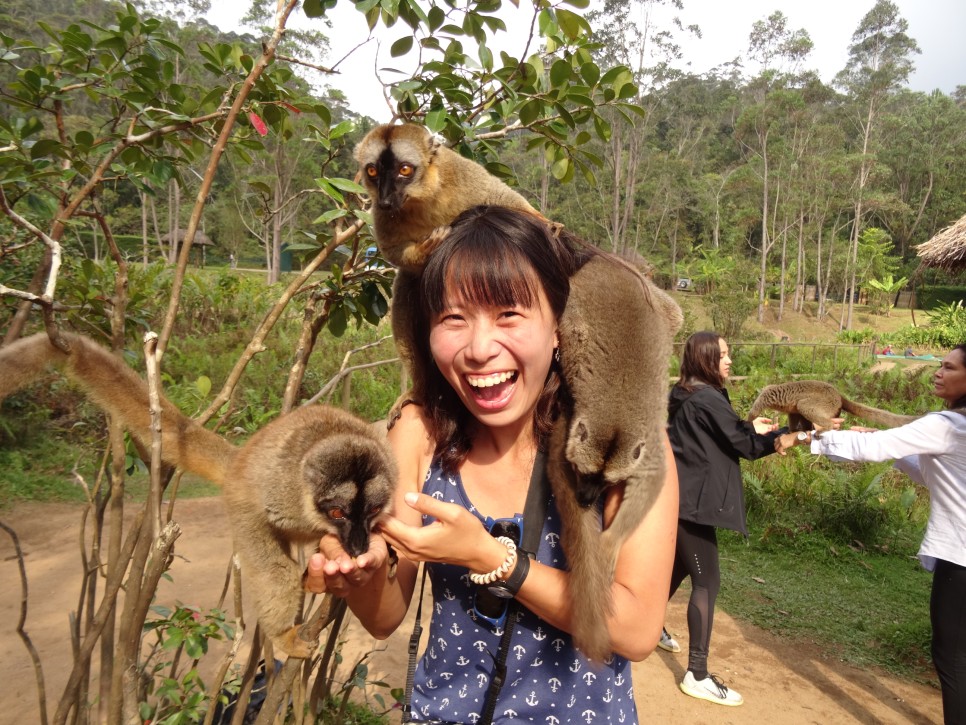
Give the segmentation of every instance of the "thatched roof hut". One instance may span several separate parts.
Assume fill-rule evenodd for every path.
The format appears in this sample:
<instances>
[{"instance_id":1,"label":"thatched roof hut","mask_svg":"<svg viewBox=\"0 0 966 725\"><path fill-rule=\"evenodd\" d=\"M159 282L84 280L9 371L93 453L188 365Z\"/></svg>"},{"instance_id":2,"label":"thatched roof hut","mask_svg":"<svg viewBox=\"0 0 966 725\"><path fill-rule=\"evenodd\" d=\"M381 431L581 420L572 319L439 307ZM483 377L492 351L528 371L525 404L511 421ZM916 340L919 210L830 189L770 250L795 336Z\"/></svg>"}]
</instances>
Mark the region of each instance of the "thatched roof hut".
<instances>
[{"instance_id":1,"label":"thatched roof hut","mask_svg":"<svg viewBox=\"0 0 966 725\"><path fill-rule=\"evenodd\" d=\"M202 230L198 229L195 234L193 245L206 246L214 246L213 242ZM186 229L177 229L177 239L179 247L184 240L186 233ZM162 236L162 241L165 243L170 243L172 236L171 231Z\"/></svg>"},{"instance_id":2,"label":"thatched roof hut","mask_svg":"<svg viewBox=\"0 0 966 725\"><path fill-rule=\"evenodd\" d=\"M942 230L925 243L918 245L917 250L918 255L925 266L942 268L951 271L957 271L966 268L966 214L958 220L958 221Z\"/></svg>"}]
</instances>

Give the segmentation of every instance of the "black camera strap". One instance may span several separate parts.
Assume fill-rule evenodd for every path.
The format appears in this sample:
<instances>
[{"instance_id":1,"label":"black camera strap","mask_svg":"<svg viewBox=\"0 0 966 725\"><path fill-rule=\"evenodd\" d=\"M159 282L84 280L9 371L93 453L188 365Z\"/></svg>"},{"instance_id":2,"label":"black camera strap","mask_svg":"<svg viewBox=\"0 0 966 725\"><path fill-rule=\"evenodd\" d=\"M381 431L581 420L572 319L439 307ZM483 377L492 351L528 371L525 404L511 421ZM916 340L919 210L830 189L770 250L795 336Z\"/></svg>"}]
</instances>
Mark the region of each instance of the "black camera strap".
<instances>
[{"instance_id":1,"label":"black camera strap","mask_svg":"<svg viewBox=\"0 0 966 725\"><path fill-rule=\"evenodd\" d=\"M538 548L550 494L549 484L545 474L546 468L546 452L537 451L529 484L523 517L524 521L523 534L518 551L522 554L534 559ZM497 699L506 678L506 661L514 628L521 614L516 598L508 602L507 615L499 647L494 662L494 668L483 709L476 725L491 725ZM411 701L419 640L422 632L421 619L421 610L427 571L424 563L414 629L409 642L408 652L409 656L402 722L406 723L413 722Z\"/></svg>"},{"instance_id":2,"label":"black camera strap","mask_svg":"<svg viewBox=\"0 0 966 725\"><path fill-rule=\"evenodd\" d=\"M545 475L546 463L546 453L538 450L534 462L523 516L524 520L522 541L518 548L522 555L535 559L545 518L549 495L549 486ZM515 598L509 601L505 627L494 664L494 668L483 709L477 725L491 725L497 699L506 678L506 662L513 631L521 613L519 604Z\"/></svg>"}]
</instances>

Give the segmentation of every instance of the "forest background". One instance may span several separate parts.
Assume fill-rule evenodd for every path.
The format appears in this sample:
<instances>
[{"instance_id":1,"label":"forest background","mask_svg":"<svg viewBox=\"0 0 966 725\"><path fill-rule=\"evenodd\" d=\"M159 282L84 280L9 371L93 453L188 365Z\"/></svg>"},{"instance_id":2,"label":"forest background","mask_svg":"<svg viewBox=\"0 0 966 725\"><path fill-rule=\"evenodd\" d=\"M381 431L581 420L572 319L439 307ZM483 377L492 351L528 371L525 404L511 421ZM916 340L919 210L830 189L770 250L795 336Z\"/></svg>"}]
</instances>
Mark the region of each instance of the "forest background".
<instances>
[{"instance_id":1,"label":"forest background","mask_svg":"<svg viewBox=\"0 0 966 725\"><path fill-rule=\"evenodd\" d=\"M8 3L0 17L0 294L6 342L38 327L79 329L142 366L160 363L165 394L184 410L238 441L302 401L332 399L348 368L356 368L344 406L369 419L382 418L401 385L385 323L393 271L374 256L350 149L378 119L359 118L339 93L323 89L327 1L309 0L302 8L320 30L284 30L294 2L251 10L252 34L224 34L198 18L204 3L121 6L103 2ZM610 3L590 12L582 1L534 6L532 39L519 53L490 51L487 40L501 28L496 1L466 7L370 0L354 4L370 23L399 29L392 56L419 49L423 61L413 75L385 89L400 116L418 120L520 187L540 210L602 247L632 259L670 289L687 279L685 331L712 325L733 341L786 334L798 341L829 328L841 343L891 342L936 352L964 337L961 277L917 266L915 247L965 212L966 92L918 94L904 88L917 48L894 4L877 1L856 29L847 65L831 87L806 70L810 40L777 12L751 28L748 49L763 71L747 78L737 65L698 77L670 68L681 27L639 27L629 19L660 2ZM59 699L52 720L131 716L170 723L213 718L218 682L199 682L197 664L208 637L238 635L222 613L166 613L141 628L153 590L150 547L156 540L173 550L160 500L173 472L148 476L133 446L77 393L59 382L48 382L5 402L0 423L3 501L63 495L65 477L80 482L72 492L89 503L94 525L72 638L76 675ZM824 635L855 658L928 679L926 581L908 567L929 506L922 494L884 466L848 468L795 459L759 462L746 471L756 567L773 556L771 604L742 586L746 571L725 585L727 603L778 628L827 627L809 612L837 611L843 602L877 601L847 576L857 565L875 574L862 584L900 599L840 620ZM784 346L779 356L736 345L736 366L750 376L735 399L739 411L759 386L794 374L835 379L850 395L906 413L929 410L923 371L870 375L868 347L824 353ZM294 684L309 716L329 708L336 668L327 649ZM781 572L801 571L801 556L811 555L828 600L789 602L799 588ZM132 495L149 523L128 533L134 554L121 549L120 524L100 538ZM892 306L909 287L932 313L896 326ZM260 656L257 645L231 682L244 693ZM364 667L338 679L345 692L365 683ZM158 346L137 353L141 332L160 328ZM729 550L740 568L746 543L735 540ZM116 598L123 577L126 590L143 595ZM177 496L177 477L164 497Z\"/></svg>"}]
</instances>

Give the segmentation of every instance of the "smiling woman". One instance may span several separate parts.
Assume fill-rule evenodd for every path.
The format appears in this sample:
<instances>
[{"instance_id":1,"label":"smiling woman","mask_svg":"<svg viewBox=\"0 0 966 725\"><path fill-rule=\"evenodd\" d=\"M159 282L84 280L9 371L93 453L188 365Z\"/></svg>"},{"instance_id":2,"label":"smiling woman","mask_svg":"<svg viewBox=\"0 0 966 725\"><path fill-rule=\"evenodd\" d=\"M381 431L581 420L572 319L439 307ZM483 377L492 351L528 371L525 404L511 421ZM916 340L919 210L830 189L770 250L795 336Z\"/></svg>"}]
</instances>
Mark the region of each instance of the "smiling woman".
<instances>
[{"instance_id":1,"label":"smiling woman","mask_svg":"<svg viewBox=\"0 0 966 725\"><path fill-rule=\"evenodd\" d=\"M343 596L364 626L377 637L389 636L403 620L413 595L419 561L427 564L434 600L428 648L415 672L411 715L418 721L444 723L493 722L585 722L591 712L595 722L637 722L629 661L645 658L656 646L666 602L677 510L677 488L672 469L653 506L620 547L611 593L615 605L606 623L613 652L602 664L592 663L572 642L576 605L569 596L570 572L560 546L561 516L553 495L546 496L546 514L531 517L527 491L540 479L542 452L563 404L560 370L556 355L558 325L568 301L569 279L592 252L565 235L553 235L543 219L502 207L476 207L459 216L421 274L414 363L427 371L426 405L407 405L389 435L401 472L395 508L369 552L352 560L329 536L309 563L308 586ZM616 483L601 497L603 522L611 522L625 490ZM386 541L400 553L397 575L387 579ZM512 602L512 618L498 602L481 600L481 591ZM529 556L521 553L529 533L537 531ZM515 521L514 535L496 526Z\"/></svg>"}]
</instances>

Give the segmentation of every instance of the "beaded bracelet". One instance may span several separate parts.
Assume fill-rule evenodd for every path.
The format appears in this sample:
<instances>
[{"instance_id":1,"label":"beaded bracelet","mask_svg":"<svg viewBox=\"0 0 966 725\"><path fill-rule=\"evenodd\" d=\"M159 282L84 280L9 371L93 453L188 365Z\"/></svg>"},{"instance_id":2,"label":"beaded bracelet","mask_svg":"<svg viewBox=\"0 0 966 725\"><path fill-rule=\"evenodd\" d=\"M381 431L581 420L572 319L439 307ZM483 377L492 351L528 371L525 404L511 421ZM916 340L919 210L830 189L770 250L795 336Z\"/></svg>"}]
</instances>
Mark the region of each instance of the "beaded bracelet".
<instances>
[{"instance_id":1,"label":"beaded bracelet","mask_svg":"<svg viewBox=\"0 0 966 725\"><path fill-rule=\"evenodd\" d=\"M507 537L502 536L495 539L506 547L507 551L507 556L503 563L496 569L485 574L479 574L472 571L469 576L472 582L479 585L486 585L504 577L514 566L517 560L517 547L514 541Z\"/></svg>"}]
</instances>

